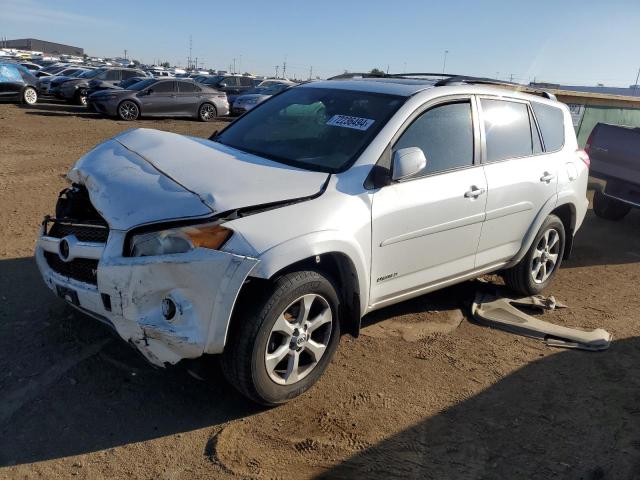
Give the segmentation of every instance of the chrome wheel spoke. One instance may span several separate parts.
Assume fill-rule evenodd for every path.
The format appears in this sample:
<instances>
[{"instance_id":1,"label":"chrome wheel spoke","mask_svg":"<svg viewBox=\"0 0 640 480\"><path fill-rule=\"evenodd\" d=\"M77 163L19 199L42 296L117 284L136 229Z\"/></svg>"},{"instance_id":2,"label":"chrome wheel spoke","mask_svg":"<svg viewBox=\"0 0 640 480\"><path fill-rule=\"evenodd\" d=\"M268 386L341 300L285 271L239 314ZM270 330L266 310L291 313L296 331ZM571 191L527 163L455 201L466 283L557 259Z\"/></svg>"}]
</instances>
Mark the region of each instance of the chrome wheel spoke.
<instances>
[{"instance_id":1,"label":"chrome wheel spoke","mask_svg":"<svg viewBox=\"0 0 640 480\"><path fill-rule=\"evenodd\" d=\"M273 372L277 366L290 352L289 344L287 341L286 343L277 348L273 353L266 355L265 361L268 372Z\"/></svg>"},{"instance_id":2,"label":"chrome wheel spoke","mask_svg":"<svg viewBox=\"0 0 640 480\"><path fill-rule=\"evenodd\" d=\"M288 358L287 368L284 375L284 379L286 383L294 383L299 380L299 362L300 356L299 352L295 351L291 351Z\"/></svg>"},{"instance_id":3,"label":"chrome wheel spoke","mask_svg":"<svg viewBox=\"0 0 640 480\"><path fill-rule=\"evenodd\" d=\"M282 313L276 321L272 329L272 332L279 332L284 334L289 340L294 333L294 327L291 322L288 321L285 316L285 313Z\"/></svg>"},{"instance_id":4,"label":"chrome wheel spoke","mask_svg":"<svg viewBox=\"0 0 640 480\"><path fill-rule=\"evenodd\" d=\"M301 325L308 320L309 314L313 303L317 295L309 294L304 296L300 300L300 308L298 316L297 323Z\"/></svg>"},{"instance_id":5,"label":"chrome wheel spoke","mask_svg":"<svg viewBox=\"0 0 640 480\"><path fill-rule=\"evenodd\" d=\"M308 330L308 334L310 335L319 328L324 325L332 321L332 316L330 308L323 310L319 315L309 322Z\"/></svg>"},{"instance_id":6,"label":"chrome wheel spoke","mask_svg":"<svg viewBox=\"0 0 640 480\"><path fill-rule=\"evenodd\" d=\"M316 363L319 361L327 347L323 344L317 342L311 339L306 342L305 350L310 353Z\"/></svg>"}]
</instances>

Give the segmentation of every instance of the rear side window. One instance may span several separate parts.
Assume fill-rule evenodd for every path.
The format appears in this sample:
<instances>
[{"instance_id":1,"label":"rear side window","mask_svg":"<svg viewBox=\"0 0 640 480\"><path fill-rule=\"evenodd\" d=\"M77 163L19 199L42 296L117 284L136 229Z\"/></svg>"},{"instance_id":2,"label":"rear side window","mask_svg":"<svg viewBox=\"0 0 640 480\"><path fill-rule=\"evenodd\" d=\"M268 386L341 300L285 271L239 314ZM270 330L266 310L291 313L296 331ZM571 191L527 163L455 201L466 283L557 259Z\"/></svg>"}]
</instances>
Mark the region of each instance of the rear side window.
<instances>
[{"instance_id":1,"label":"rear side window","mask_svg":"<svg viewBox=\"0 0 640 480\"><path fill-rule=\"evenodd\" d=\"M186 93L199 92L200 90L201 89L192 82L178 82L178 87L180 92Z\"/></svg>"},{"instance_id":2,"label":"rear side window","mask_svg":"<svg viewBox=\"0 0 640 480\"><path fill-rule=\"evenodd\" d=\"M120 74L121 74L120 70L109 70L105 72L104 72L102 76L103 79L109 81L115 80L119 80L120 78Z\"/></svg>"},{"instance_id":3,"label":"rear side window","mask_svg":"<svg viewBox=\"0 0 640 480\"><path fill-rule=\"evenodd\" d=\"M546 152L551 152L559 150L563 147L565 139L564 136L564 118L563 111L559 108L536 102L531 102L537 121L541 131Z\"/></svg>"},{"instance_id":4,"label":"rear side window","mask_svg":"<svg viewBox=\"0 0 640 480\"><path fill-rule=\"evenodd\" d=\"M247 77L240 77L240 85L243 86L253 86L253 82L251 78Z\"/></svg>"},{"instance_id":5,"label":"rear side window","mask_svg":"<svg viewBox=\"0 0 640 480\"><path fill-rule=\"evenodd\" d=\"M230 77L226 78L220 82L220 86L225 87L230 87L237 86L239 83L237 78L233 77Z\"/></svg>"},{"instance_id":6,"label":"rear side window","mask_svg":"<svg viewBox=\"0 0 640 480\"><path fill-rule=\"evenodd\" d=\"M427 165L420 175L425 175L473 165L473 150L474 146L471 105L468 101L437 106L420 115L405 131L393 147L394 152L402 148L417 147L422 149L427 160Z\"/></svg>"},{"instance_id":7,"label":"rear side window","mask_svg":"<svg viewBox=\"0 0 640 480\"><path fill-rule=\"evenodd\" d=\"M533 155L532 132L527 104L523 103L490 99L481 99L482 111L486 140L487 162L492 162Z\"/></svg>"},{"instance_id":8,"label":"rear side window","mask_svg":"<svg viewBox=\"0 0 640 480\"><path fill-rule=\"evenodd\" d=\"M129 70L123 70L122 73L122 79L125 80L138 76L138 72L137 71Z\"/></svg>"}]
</instances>

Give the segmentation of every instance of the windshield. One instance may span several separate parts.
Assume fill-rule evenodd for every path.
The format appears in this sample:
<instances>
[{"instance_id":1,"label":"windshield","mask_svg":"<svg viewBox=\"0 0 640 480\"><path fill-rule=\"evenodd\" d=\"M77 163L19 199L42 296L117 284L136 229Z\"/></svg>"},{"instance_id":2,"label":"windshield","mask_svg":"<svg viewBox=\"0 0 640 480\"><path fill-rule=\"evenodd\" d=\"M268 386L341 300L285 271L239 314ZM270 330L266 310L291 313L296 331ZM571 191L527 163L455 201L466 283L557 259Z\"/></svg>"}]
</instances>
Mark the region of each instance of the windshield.
<instances>
[{"instance_id":1,"label":"windshield","mask_svg":"<svg viewBox=\"0 0 640 480\"><path fill-rule=\"evenodd\" d=\"M92 78L96 76L104 70L100 69L95 69L97 70L92 70L86 71L79 75L78 78Z\"/></svg>"},{"instance_id":2,"label":"windshield","mask_svg":"<svg viewBox=\"0 0 640 480\"><path fill-rule=\"evenodd\" d=\"M153 84L157 82L157 79L152 78L150 79L146 79L133 84L126 88L129 90L141 91L147 88Z\"/></svg>"},{"instance_id":3,"label":"windshield","mask_svg":"<svg viewBox=\"0 0 640 480\"><path fill-rule=\"evenodd\" d=\"M247 152L284 163L308 169L335 173L346 169L369 143L404 101L404 97L389 95L334 89L311 88L307 87L288 90L255 108L228 126L214 141Z\"/></svg>"}]
</instances>

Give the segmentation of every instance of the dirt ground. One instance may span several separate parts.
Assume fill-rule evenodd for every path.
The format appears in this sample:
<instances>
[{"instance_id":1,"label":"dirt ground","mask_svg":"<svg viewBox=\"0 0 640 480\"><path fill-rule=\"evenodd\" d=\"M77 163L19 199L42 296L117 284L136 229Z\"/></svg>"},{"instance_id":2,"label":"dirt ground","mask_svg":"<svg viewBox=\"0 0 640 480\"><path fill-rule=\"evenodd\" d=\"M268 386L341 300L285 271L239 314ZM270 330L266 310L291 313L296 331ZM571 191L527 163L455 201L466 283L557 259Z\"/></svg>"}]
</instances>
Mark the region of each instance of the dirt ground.
<instances>
[{"instance_id":1,"label":"dirt ground","mask_svg":"<svg viewBox=\"0 0 640 480\"><path fill-rule=\"evenodd\" d=\"M45 103L31 108L0 104L0 421L0 478L125 478L142 479L251 478L556 479L640 479L640 212L636 211L620 222L605 222L589 214L576 240L573 259L565 263L549 293L571 307L543 315L558 324L610 330L616 340L607 352L595 353L550 348L538 341L479 326L468 320L468 304L479 282L470 282L378 312L366 319L361 338L343 337L338 353L321 381L303 397L276 409L257 408L226 385L214 367L203 372L208 382L195 379L184 366L165 371L152 368L102 325L75 313L49 292L40 279L32 257L39 221L53 209L57 193L66 185L63 177L74 161L99 142L133 125L94 116L79 108ZM204 137L223 125L181 120L153 120L134 124Z\"/></svg>"}]
</instances>

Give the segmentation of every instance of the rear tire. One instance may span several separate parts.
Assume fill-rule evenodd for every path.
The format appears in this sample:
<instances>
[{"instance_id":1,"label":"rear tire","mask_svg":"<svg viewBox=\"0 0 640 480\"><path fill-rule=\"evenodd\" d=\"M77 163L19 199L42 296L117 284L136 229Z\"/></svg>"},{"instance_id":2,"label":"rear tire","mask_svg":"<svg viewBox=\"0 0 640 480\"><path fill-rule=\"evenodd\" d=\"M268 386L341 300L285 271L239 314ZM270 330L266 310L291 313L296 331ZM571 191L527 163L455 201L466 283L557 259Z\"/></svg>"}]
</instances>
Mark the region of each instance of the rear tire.
<instances>
[{"instance_id":1,"label":"rear tire","mask_svg":"<svg viewBox=\"0 0 640 480\"><path fill-rule=\"evenodd\" d=\"M257 403L271 406L284 403L300 395L311 387L320 377L330 362L339 342L340 332L338 313L340 309L338 296L332 282L321 273L314 271L297 271L282 276L267 290L239 300L239 304L248 305L235 313L228 340L222 358L223 372L229 383L245 396Z\"/></svg>"},{"instance_id":2,"label":"rear tire","mask_svg":"<svg viewBox=\"0 0 640 480\"><path fill-rule=\"evenodd\" d=\"M536 295L542 292L552 281L561 265L566 243L564 226L560 218L555 215L549 215L543 223L530 248L520 262L513 267L503 272L503 277L507 286L511 289L524 295Z\"/></svg>"},{"instance_id":3,"label":"rear tire","mask_svg":"<svg viewBox=\"0 0 640 480\"><path fill-rule=\"evenodd\" d=\"M214 120L217 116L217 109L213 104L209 103L203 103L198 110L198 118L200 121L207 122Z\"/></svg>"},{"instance_id":4,"label":"rear tire","mask_svg":"<svg viewBox=\"0 0 640 480\"><path fill-rule=\"evenodd\" d=\"M38 98L37 90L32 87L28 86L24 88L22 95L22 102L28 105L33 105L37 102Z\"/></svg>"},{"instance_id":5,"label":"rear tire","mask_svg":"<svg viewBox=\"0 0 640 480\"><path fill-rule=\"evenodd\" d=\"M609 220L616 221L620 220L626 216L631 210L631 206L616 199L610 197L599 191L595 191L593 201L593 208L594 212L598 217Z\"/></svg>"},{"instance_id":6,"label":"rear tire","mask_svg":"<svg viewBox=\"0 0 640 480\"><path fill-rule=\"evenodd\" d=\"M134 102L130 100L124 100L118 105L117 112L119 118L125 121L133 121L137 119L140 115L140 111L138 105Z\"/></svg>"}]
</instances>

